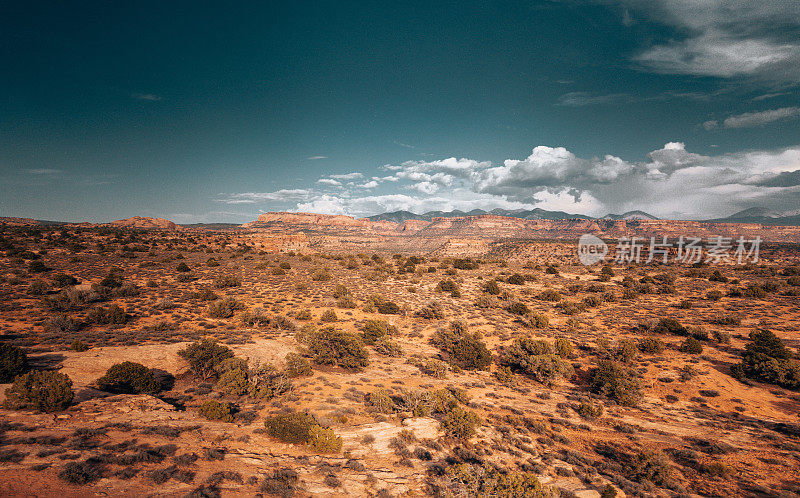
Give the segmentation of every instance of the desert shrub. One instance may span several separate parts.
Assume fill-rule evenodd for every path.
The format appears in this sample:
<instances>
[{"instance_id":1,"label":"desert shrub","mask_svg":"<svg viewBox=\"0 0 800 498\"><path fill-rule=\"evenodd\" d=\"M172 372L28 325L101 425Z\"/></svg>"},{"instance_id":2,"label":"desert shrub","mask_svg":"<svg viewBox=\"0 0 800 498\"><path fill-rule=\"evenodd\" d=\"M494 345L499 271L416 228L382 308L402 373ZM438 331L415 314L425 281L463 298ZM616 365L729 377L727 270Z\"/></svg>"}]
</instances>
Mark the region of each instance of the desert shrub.
<instances>
[{"instance_id":1,"label":"desert shrub","mask_svg":"<svg viewBox=\"0 0 800 498\"><path fill-rule=\"evenodd\" d=\"M693 337L688 337L684 341L679 348L680 351L689 354L698 354L702 353L703 349L702 343Z\"/></svg>"},{"instance_id":2,"label":"desert shrub","mask_svg":"<svg viewBox=\"0 0 800 498\"><path fill-rule=\"evenodd\" d=\"M71 342L70 349L76 352L84 352L88 350L89 346L83 342L79 340L78 340Z\"/></svg>"},{"instance_id":3,"label":"desert shrub","mask_svg":"<svg viewBox=\"0 0 800 498\"><path fill-rule=\"evenodd\" d=\"M546 315L539 313L534 312L530 312L521 318L522 323L527 327L537 329L543 329L549 327L549 319Z\"/></svg>"},{"instance_id":4,"label":"desert shrub","mask_svg":"<svg viewBox=\"0 0 800 498\"><path fill-rule=\"evenodd\" d=\"M22 410L27 409L45 412L53 412L62 410L69 406L73 398L72 381L67 375L53 371L40 371L34 370L16 377L11 387L5 391L6 398L4 404L6 408Z\"/></svg>"},{"instance_id":5,"label":"desert shrub","mask_svg":"<svg viewBox=\"0 0 800 498\"><path fill-rule=\"evenodd\" d=\"M800 276L792 276L787 279L787 284L791 286L800 286Z\"/></svg>"},{"instance_id":6,"label":"desert shrub","mask_svg":"<svg viewBox=\"0 0 800 498\"><path fill-rule=\"evenodd\" d=\"M62 273L58 273L51 278L55 286L59 287L63 287L72 286L78 284L79 280L73 276Z\"/></svg>"},{"instance_id":7,"label":"desert shrub","mask_svg":"<svg viewBox=\"0 0 800 498\"><path fill-rule=\"evenodd\" d=\"M664 342L657 338L653 337L646 337L639 340L638 346L639 350L644 353L655 354L659 354L663 352L665 348Z\"/></svg>"},{"instance_id":8,"label":"desert shrub","mask_svg":"<svg viewBox=\"0 0 800 498\"><path fill-rule=\"evenodd\" d=\"M452 264L453 268L465 270L473 270L479 268L479 262L470 258L455 258Z\"/></svg>"},{"instance_id":9,"label":"desert shrub","mask_svg":"<svg viewBox=\"0 0 800 498\"><path fill-rule=\"evenodd\" d=\"M312 281L322 282L331 280L332 276L327 268L316 268L311 273L311 277Z\"/></svg>"},{"instance_id":10,"label":"desert shrub","mask_svg":"<svg viewBox=\"0 0 800 498\"><path fill-rule=\"evenodd\" d=\"M208 420L215 421L232 422L233 418L231 406L226 402L221 402L214 400L206 400L200 405L198 413L202 417Z\"/></svg>"},{"instance_id":11,"label":"desert shrub","mask_svg":"<svg viewBox=\"0 0 800 498\"><path fill-rule=\"evenodd\" d=\"M247 359L233 357L220 362L215 368L218 378L215 388L224 394L234 396L250 395L256 398L269 399L284 393L290 389L291 385L285 374L268 364L257 364L249 366Z\"/></svg>"},{"instance_id":12,"label":"desert shrub","mask_svg":"<svg viewBox=\"0 0 800 498\"><path fill-rule=\"evenodd\" d=\"M641 384L639 379L634 370L620 363L610 360L601 360L598 365L591 375L591 390L596 393L602 394L612 399L622 406L633 406L637 404L642 396Z\"/></svg>"},{"instance_id":13,"label":"desert shrub","mask_svg":"<svg viewBox=\"0 0 800 498\"><path fill-rule=\"evenodd\" d=\"M708 341L710 337L708 331L701 327L697 326L691 326L687 328L690 336L700 341Z\"/></svg>"},{"instance_id":14,"label":"desert shrub","mask_svg":"<svg viewBox=\"0 0 800 498\"><path fill-rule=\"evenodd\" d=\"M708 280L710 281L717 282L721 282L723 283L728 282L728 278L721 274L720 270L715 270L709 275Z\"/></svg>"},{"instance_id":15,"label":"desert shrub","mask_svg":"<svg viewBox=\"0 0 800 498\"><path fill-rule=\"evenodd\" d=\"M486 293L492 295L499 295L501 291L497 281L495 279L491 279L483 285L482 290Z\"/></svg>"},{"instance_id":16,"label":"desert shrub","mask_svg":"<svg viewBox=\"0 0 800 498\"><path fill-rule=\"evenodd\" d=\"M265 421L265 427L268 435L283 442L295 444L306 443L311 439L311 428L319 425L314 417L308 413L300 412L289 412L287 413L282 413L269 417Z\"/></svg>"},{"instance_id":17,"label":"desert shrub","mask_svg":"<svg viewBox=\"0 0 800 498\"><path fill-rule=\"evenodd\" d=\"M384 389L380 389L377 391L366 394L364 400L366 405L373 411L385 414L393 413L395 409L395 404L388 391Z\"/></svg>"},{"instance_id":18,"label":"desert shrub","mask_svg":"<svg viewBox=\"0 0 800 498\"><path fill-rule=\"evenodd\" d=\"M506 279L507 283L514 285L524 285L526 281L525 277L522 275L518 273L514 273Z\"/></svg>"},{"instance_id":19,"label":"desert shrub","mask_svg":"<svg viewBox=\"0 0 800 498\"><path fill-rule=\"evenodd\" d=\"M601 297L593 295L592 296L588 296L583 299L583 304L587 307L596 307L601 305L603 301Z\"/></svg>"},{"instance_id":20,"label":"desert shrub","mask_svg":"<svg viewBox=\"0 0 800 498\"><path fill-rule=\"evenodd\" d=\"M523 303L516 301L511 303L510 303L506 309L510 313L523 316L530 313L530 309Z\"/></svg>"},{"instance_id":21,"label":"desert shrub","mask_svg":"<svg viewBox=\"0 0 800 498\"><path fill-rule=\"evenodd\" d=\"M560 309L565 315L574 315L582 312L586 310L587 306L582 302L568 301L565 300L560 302L555 306Z\"/></svg>"},{"instance_id":22,"label":"desert shrub","mask_svg":"<svg viewBox=\"0 0 800 498\"><path fill-rule=\"evenodd\" d=\"M211 257L206 261L206 266L211 267L216 267L220 266L220 263L215 258Z\"/></svg>"},{"instance_id":23,"label":"desert shrub","mask_svg":"<svg viewBox=\"0 0 800 498\"><path fill-rule=\"evenodd\" d=\"M29 262L28 267L28 271L32 273L42 273L47 272L53 270L42 262L43 261L35 260Z\"/></svg>"},{"instance_id":24,"label":"desert shrub","mask_svg":"<svg viewBox=\"0 0 800 498\"><path fill-rule=\"evenodd\" d=\"M379 320L368 320L362 327L362 338L366 344L373 345L380 339L398 333L397 328L385 321Z\"/></svg>"},{"instance_id":25,"label":"desert shrub","mask_svg":"<svg viewBox=\"0 0 800 498\"><path fill-rule=\"evenodd\" d=\"M287 376L292 378L297 377L312 375L312 370L310 362L305 358L295 353L288 353L285 357L285 361L286 365L285 370Z\"/></svg>"},{"instance_id":26,"label":"desert shrub","mask_svg":"<svg viewBox=\"0 0 800 498\"><path fill-rule=\"evenodd\" d=\"M248 369L247 360L241 358L233 357L222 361L214 367L218 378L215 388L224 395L237 396L247 395L250 385L248 378Z\"/></svg>"},{"instance_id":27,"label":"desert shrub","mask_svg":"<svg viewBox=\"0 0 800 498\"><path fill-rule=\"evenodd\" d=\"M553 347L555 354L565 359L570 357L573 353L573 346L572 342L565 338L556 338Z\"/></svg>"},{"instance_id":28,"label":"desert shrub","mask_svg":"<svg viewBox=\"0 0 800 498\"><path fill-rule=\"evenodd\" d=\"M625 363L630 363L637 356L638 350L638 346L634 341L626 339L620 339L614 352L614 358L618 361Z\"/></svg>"},{"instance_id":29,"label":"desert shrub","mask_svg":"<svg viewBox=\"0 0 800 498\"><path fill-rule=\"evenodd\" d=\"M441 428L447 437L458 440L468 440L476 434L476 428L480 425L481 421L480 417L473 412L464 409L457 405L449 412L441 422Z\"/></svg>"},{"instance_id":30,"label":"desert shrub","mask_svg":"<svg viewBox=\"0 0 800 498\"><path fill-rule=\"evenodd\" d=\"M189 362L190 369L194 375L207 379L216 375L215 367L225 360L234 357L233 352L226 346L217 344L215 341L208 339L203 339L194 343L179 351L178 355Z\"/></svg>"},{"instance_id":31,"label":"desert shrub","mask_svg":"<svg viewBox=\"0 0 800 498\"><path fill-rule=\"evenodd\" d=\"M363 311L372 312L376 311L381 314L400 314L401 310L397 304L388 300L378 294L370 296Z\"/></svg>"},{"instance_id":32,"label":"desert shrub","mask_svg":"<svg viewBox=\"0 0 800 498\"><path fill-rule=\"evenodd\" d=\"M739 316L729 315L718 315L712 319L712 322L719 325L728 326L737 326L741 324L741 319Z\"/></svg>"},{"instance_id":33,"label":"desert shrub","mask_svg":"<svg viewBox=\"0 0 800 498\"><path fill-rule=\"evenodd\" d=\"M449 279L440 280L435 289L439 292L445 292L450 293L452 297L460 297L461 293L458 286L453 280Z\"/></svg>"},{"instance_id":34,"label":"desert shrub","mask_svg":"<svg viewBox=\"0 0 800 498\"><path fill-rule=\"evenodd\" d=\"M344 296L337 299L336 304L337 307L345 309L356 309L357 305L356 301L350 296Z\"/></svg>"},{"instance_id":35,"label":"desert shrub","mask_svg":"<svg viewBox=\"0 0 800 498\"><path fill-rule=\"evenodd\" d=\"M299 311L294 315L295 319L302 321L312 320L312 315L310 311L311 310L305 309Z\"/></svg>"},{"instance_id":36,"label":"desert shrub","mask_svg":"<svg viewBox=\"0 0 800 498\"><path fill-rule=\"evenodd\" d=\"M123 324L127 322L130 316L119 306L114 303L107 308L97 307L99 308L93 308L87 315L86 319L89 323L100 324Z\"/></svg>"},{"instance_id":37,"label":"desert shrub","mask_svg":"<svg viewBox=\"0 0 800 498\"><path fill-rule=\"evenodd\" d=\"M440 319L444 318L444 314L442 309L438 302L430 302L422 308L416 312L416 316L426 319Z\"/></svg>"},{"instance_id":38,"label":"desert shrub","mask_svg":"<svg viewBox=\"0 0 800 498\"><path fill-rule=\"evenodd\" d=\"M221 319L226 318L230 318L234 316L235 312L244 308L244 305L235 299L230 297L211 303L206 310L209 317Z\"/></svg>"},{"instance_id":39,"label":"desert shrub","mask_svg":"<svg viewBox=\"0 0 800 498\"><path fill-rule=\"evenodd\" d=\"M444 484L432 483L432 487L435 496L486 496L508 498L512 497L543 498L551 496L550 492L545 490L539 481L535 472L530 472L499 470L488 465L483 466L466 463L458 463L447 467L444 471Z\"/></svg>"},{"instance_id":40,"label":"desert shrub","mask_svg":"<svg viewBox=\"0 0 800 498\"><path fill-rule=\"evenodd\" d=\"M83 325L81 322L65 314L59 314L48 318L44 321L43 326L46 331L57 334L69 333L78 331Z\"/></svg>"},{"instance_id":41,"label":"desert shrub","mask_svg":"<svg viewBox=\"0 0 800 498\"><path fill-rule=\"evenodd\" d=\"M545 301L556 302L561 300L562 298L561 294L557 291L552 289L546 289L540 293L537 297L537 299Z\"/></svg>"},{"instance_id":42,"label":"desert shrub","mask_svg":"<svg viewBox=\"0 0 800 498\"><path fill-rule=\"evenodd\" d=\"M554 266L552 265L548 265L545 270L546 275L547 274L558 275L559 273L558 269Z\"/></svg>"},{"instance_id":43,"label":"desert shrub","mask_svg":"<svg viewBox=\"0 0 800 498\"><path fill-rule=\"evenodd\" d=\"M327 309L327 310L323 312L320 318L321 322L336 322L338 319L335 310L331 309Z\"/></svg>"},{"instance_id":44,"label":"desert shrub","mask_svg":"<svg viewBox=\"0 0 800 498\"><path fill-rule=\"evenodd\" d=\"M484 369L491 364L491 355L482 339L480 333L469 333L461 322L452 322L449 329L437 330L431 338L431 342L447 354L450 363L467 370L476 369Z\"/></svg>"},{"instance_id":45,"label":"desert shrub","mask_svg":"<svg viewBox=\"0 0 800 498\"><path fill-rule=\"evenodd\" d=\"M88 484L102 479L102 467L96 464L85 462L68 462L58 474L58 477L71 484L82 485Z\"/></svg>"},{"instance_id":46,"label":"desert shrub","mask_svg":"<svg viewBox=\"0 0 800 498\"><path fill-rule=\"evenodd\" d=\"M387 337L384 337L377 340L374 345L375 351L380 354L391 357L401 357L403 354L403 350L401 346L396 342L392 340Z\"/></svg>"},{"instance_id":47,"label":"desert shrub","mask_svg":"<svg viewBox=\"0 0 800 498\"><path fill-rule=\"evenodd\" d=\"M131 394L148 393L153 394L159 391L161 387L155 377L154 372L143 365L135 362L126 361L114 365L109 368L103 376L99 378L96 382L99 389L105 391L115 393Z\"/></svg>"},{"instance_id":48,"label":"desert shrub","mask_svg":"<svg viewBox=\"0 0 800 498\"><path fill-rule=\"evenodd\" d=\"M241 286L241 282L239 278L233 275L222 275L215 278L213 282L213 285L215 288L222 289Z\"/></svg>"},{"instance_id":49,"label":"desert shrub","mask_svg":"<svg viewBox=\"0 0 800 498\"><path fill-rule=\"evenodd\" d=\"M311 427L310 432L310 437L308 444L311 448L320 453L336 453L342 450L342 438L336 435L332 428L326 428L316 425Z\"/></svg>"},{"instance_id":50,"label":"desert shrub","mask_svg":"<svg viewBox=\"0 0 800 498\"><path fill-rule=\"evenodd\" d=\"M671 318L661 318L658 323L654 329L654 333L677 335L684 336L688 335L688 331L678 320Z\"/></svg>"},{"instance_id":51,"label":"desert shrub","mask_svg":"<svg viewBox=\"0 0 800 498\"><path fill-rule=\"evenodd\" d=\"M706 298L709 300L714 301L718 301L723 297L723 293L721 291L715 290L711 290L706 293Z\"/></svg>"},{"instance_id":52,"label":"desert shrub","mask_svg":"<svg viewBox=\"0 0 800 498\"><path fill-rule=\"evenodd\" d=\"M581 402L577 408L576 407L576 412L582 417L589 419L594 419L602 416L604 410L602 404L594 404L586 402Z\"/></svg>"},{"instance_id":53,"label":"desert shrub","mask_svg":"<svg viewBox=\"0 0 800 498\"><path fill-rule=\"evenodd\" d=\"M11 381L17 376L27 372L29 367L27 354L21 348L5 343L0 343L0 383L7 383Z\"/></svg>"},{"instance_id":54,"label":"desert shrub","mask_svg":"<svg viewBox=\"0 0 800 498\"><path fill-rule=\"evenodd\" d=\"M314 362L321 365L336 365L349 369L360 370L368 365L368 354L360 337L354 334L337 330L331 326L319 331L312 332L308 339L308 348Z\"/></svg>"},{"instance_id":55,"label":"desert shrub","mask_svg":"<svg viewBox=\"0 0 800 498\"><path fill-rule=\"evenodd\" d=\"M286 271L282 268L278 267L273 267L270 271L271 275L279 276L286 275Z\"/></svg>"},{"instance_id":56,"label":"desert shrub","mask_svg":"<svg viewBox=\"0 0 800 498\"><path fill-rule=\"evenodd\" d=\"M730 339L730 335L727 331L721 330L712 330L712 336L717 343L726 343L724 344L730 343L731 337Z\"/></svg>"},{"instance_id":57,"label":"desert shrub","mask_svg":"<svg viewBox=\"0 0 800 498\"><path fill-rule=\"evenodd\" d=\"M551 345L545 341L535 340L525 337L515 339L511 345L501 351L498 360L499 365L509 367L512 371L522 373L530 376L539 382L550 383L557 378L571 378L574 372L572 365L559 356L555 354Z\"/></svg>"},{"instance_id":58,"label":"desert shrub","mask_svg":"<svg viewBox=\"0 0 800 498\"><path fill-rule=\"evenodd\" d=\"M208 288L202 288L195 292L191 293L190 296L192 299L196 299L202 301L213 301L219 299L219 296L210 289Z\"/></svg>"},{"instance_id":59,"label":"desert shrub","mask_svg":"<svg viewBox=\"0 0 800 498\"><path fill-rule=\"evenodd\" d=\"M791 352L785 345L782 340L769 330L757 330L750 334L750 342L745 346L745 350L742 354L742 362L732 368L732 374L739 378L749 378L763 382L775 384L792 389L800 388L800 363L794 360Z\"/></svg>"},{"instance_id":60,"label":"desert shrub","mask_svg":"<svg viewBox=\"0 0 800 498\"><path fill-rule=\"evenodd\" d=\"M175 271L183 273L191 271L189 267L185 262L181 262L176 266Z\"/></svg>"},{"instance_id":61,"label":"desert shrub","mask_svg":"<svg viewBox=\"0 0 800 498\"><path fill-rule=\"evenodd\" d=\"M50 290L50 286L44 281L40 279L35 279L28 287L28 294L35 296L39 296L47 294Z\"/></svg>"}]
</instances>

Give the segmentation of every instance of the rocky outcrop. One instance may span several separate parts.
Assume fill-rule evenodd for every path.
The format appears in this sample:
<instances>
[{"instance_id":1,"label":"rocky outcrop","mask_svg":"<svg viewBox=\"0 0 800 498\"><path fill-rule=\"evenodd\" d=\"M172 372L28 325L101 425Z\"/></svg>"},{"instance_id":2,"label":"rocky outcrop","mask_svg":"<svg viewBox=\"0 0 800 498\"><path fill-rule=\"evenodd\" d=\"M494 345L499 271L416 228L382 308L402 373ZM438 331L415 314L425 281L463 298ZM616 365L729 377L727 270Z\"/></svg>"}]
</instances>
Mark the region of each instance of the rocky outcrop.
<instances>
[{"instance_id":1,"label":"rocky outcrop","mask_svg":"<svg viewBox=\"0 0 800 498\"><path fill-rule=\"evenodd\" d=\"M161 218L135 216L130 218L114 221L109 224L118 227L143 229L162 230L180 230L181 228L173 222L169 220Z\"/></svg>"}]
</instances>

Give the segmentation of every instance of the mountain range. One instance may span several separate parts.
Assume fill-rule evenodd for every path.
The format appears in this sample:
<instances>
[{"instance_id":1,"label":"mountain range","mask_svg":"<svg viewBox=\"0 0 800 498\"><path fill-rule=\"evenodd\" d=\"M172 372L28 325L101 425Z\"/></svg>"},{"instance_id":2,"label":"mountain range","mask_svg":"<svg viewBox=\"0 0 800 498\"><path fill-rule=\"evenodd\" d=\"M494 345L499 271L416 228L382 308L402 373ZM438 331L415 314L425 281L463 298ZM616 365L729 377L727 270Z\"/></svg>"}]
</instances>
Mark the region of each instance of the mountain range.
<instances>
[{"instance_id":1,"label":"mountain range","mask_svg":"<svg viewBox=\"0 0 800 498\"><path fill-rule=\"evenodd\" d=\"M375 215L367 218L372 221L389 221L399 223L409 220L431 221L435 217L448 218L488 215L502 216L530 220L535 220L539 219L548 220L579 219L596 219L586 215L572 214L561 211L550 211L538 208L527 210L522 209L510 210L497 208L490 211L477 209L466 212L457 210L447 212L439 211L432 211L420 214L402 210ZM611 214L599 219L626 220L633 220L640 219L657 220L658 218L642 211L630 211L620 215Z\"/></svg>"}]
</instances>

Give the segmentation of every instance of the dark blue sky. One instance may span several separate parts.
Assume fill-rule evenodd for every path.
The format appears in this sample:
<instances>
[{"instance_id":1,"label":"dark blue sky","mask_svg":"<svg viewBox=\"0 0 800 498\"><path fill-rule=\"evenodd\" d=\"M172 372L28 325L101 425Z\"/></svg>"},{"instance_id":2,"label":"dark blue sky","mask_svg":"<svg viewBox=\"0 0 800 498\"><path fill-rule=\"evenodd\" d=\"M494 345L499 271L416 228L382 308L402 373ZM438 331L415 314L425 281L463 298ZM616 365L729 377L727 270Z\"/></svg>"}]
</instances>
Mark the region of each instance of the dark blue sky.
<instances>
[{"instance_id":1,"label":"dark blue sky","mask_svg":"<svg viewBox=\"0 0 800 498\"><path fill-rule=\"evenodd\" d=\"M596 214L636 207L663 216L707 218L757 204L783 211L798 207L797 187L779 179L800 168L799 106L800 18L797 3L779 0L758 3L714 0L657 0L642 10L642 2L568 1L536 2L294 2L283 5L206 2L3 2L0 11L0 215L46 219L103 221L136 215L161 216L178 221L246 221L267 210L300 209L361 215L402 208L416 210L480 207L544 207Z\"/></svg>"}]
</instances>

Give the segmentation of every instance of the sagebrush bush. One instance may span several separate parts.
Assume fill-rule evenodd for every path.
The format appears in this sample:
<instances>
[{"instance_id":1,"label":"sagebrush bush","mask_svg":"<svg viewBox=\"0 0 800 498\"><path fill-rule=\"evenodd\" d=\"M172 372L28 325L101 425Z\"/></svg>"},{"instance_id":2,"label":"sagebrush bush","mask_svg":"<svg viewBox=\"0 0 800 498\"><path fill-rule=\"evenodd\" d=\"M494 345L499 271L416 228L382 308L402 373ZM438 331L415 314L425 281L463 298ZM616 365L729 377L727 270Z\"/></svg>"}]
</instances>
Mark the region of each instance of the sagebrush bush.
<instances>
[{"instance_id":1,"label":"sagebrush bush","mask_svg":"<svg viewBox=\"0 0 800 498\"><path fill-rule=\"evenodd\" d=\"M102 479L102 466L93 463L85 462L67 462L57 476L68 483L79 485L85 485Z\"/></svg>"},{"instance_id":2,"label":"sagebrush bush","mask_svg":"<svg viewBox=\"0 0 800 498\"><path fill-rule=\"evenodd\" d=\"M313 372L310 362L305 358L296 353L288 353L285 357L285 364L286 362L285 372L288 377L298 377L311 375Z\"/></svg>"},{"instance_id":3,"label":"sagebrush bush","mask_svg":"<svg viewBox=\"0 0 800 498\"><path fill-rule=\"evenodd\" d=\"M678 320L671 318L661 318L656 326L655 325L654 331L655 333L675 335L685 336L688 335L688 330Z\"/></svg>"},{"instance_id":4,"label":"sagebrush bush","mask_svg":"<svg viewBox=\"0 0 800 498\"><path fill-rule=\"evenodd\" d=\"M233 421L233 416L231 406L226 402L221 402L214 400L205 400L200 406L198 412L200 416L208 420L214 421L231 422Z\"/></svg>"},{"instance_id":5,"label":"sagebrush bush","mask_svg":"<svg viewBox=\"0 0 800 498\"><path fill-rule=\"evenodd\" d=\"M388 336L395 335L398 331L396 327L383 320L367 320L362 327L362 337L365 343L369 345L374 345L379 340Z\"/></svg>"},{"instance_id":6,"label":"sagebrush bush","mask_svg":"<svg viewBox=\"0 0 800 498\"><path fill-rule=\"evenodd\" d=\"M465 410L459 406L455 406L446 416L441 422L441 428L447 437L459 440L468 440L476 434L476 428L480 425L481 421L480 417L472 411Z\"/></svg>"},{"instance_id":7,"label":"sagebrush bush","mask_svg":"<svg viewBox=\"0 0 800 498\"><path fill-rule=\"evenodd\" d=\"M466 370L477 369L484 369L491 364L491 355L482 339L479 333L469 333L462 322L451 322L450 328L437 330L431 337L431 342L447 354L447 358L450 363Z\"/></svg>"},{"instance_id":8,"label":"sagebrush bush","mask_svg":"<svg viewBox=\"0 0 800 498\"><path fill-rule=\"evenodd\" d=\"M112 304L107 308L98 307L91 310L87 315L86 319L89 323L100 324L123 324L127 322L130 316L121 307L116 304Z\"/></svg>"},{"instance_id":9,"label":"sagebrush bush","mask_svg":"<svg viewBox=\"0 0 800 498\"><path fill-rule=\"evenodd\" d=\"M7 383L11 381L17 376L27 372L29 367L27 354L21 348L5 343L0 343L0 383Z\"/></svg>"},{"instance_id":10,"label":"sagebrush bush","mask_svg":"<svg viewBox=\"0 0 800 498\"><path fill-rule=\"evenodd\" d=\"M7 408L20 410L27 409L45 412L53 412L66 409L73 400L72 381L68 376L59 372L34 370L16 377L11 387L5 391L6 398L3 405Z\"/></svg>"},{"instance_id":11,"label":"sagebrush bush","mask_svg":"<svg viewBox=\"0 0 800 498\"><path fill-rule=\"evenodd\" d=\"M235 287L241 286L241 282L239 278L233 275L222 275L215 278L213 282L214 287L220 289Z\"/></svg>"},{"instance_id":12,"label":"sagebrush bush","mask_svg":"<svg viewBox=\"0 0 800 498\"><path fill-rule=\"evenodd\" d=\"M342 447L342 438L336 435L332 428L326 428L316 425L311 427L310 432L310 438L307 445L319 453L338 453Z\"/></svg>"},{"instance_id":13,"label":"sagebrush bush","mask_svg":"<svg viewBox=\"0 0 800 498\"><path fill-rule=\"evenodd\" d=\"M655 354L659 354L663 352L665 348L664 342L657 338L653 337L646 337L639 340L638 346L639 350L644 353Z\"/></svg>"},{"instance_id":14,"label":"sagebrush bush","mask_svg":"<svg viewBox=\"0 0 800 498\"><path fill-rule=\"evenodd\" d=\"M492 295L499 295L501 292L501 290L496 279L492 279L485 283L481 290L486 293Z\"/></svg>"},{"instance_id":15,"label":"sagebrush bush","mask_svg":"<svg viewBox=\"0 0 800 498\"><path fill-rule=\"evenodd\" d=\"M384 389L379 389L379 390L365 395L365 404L373 411L385 414L393 413L395 410L395 403L388 391Z\"/></svg>"},{"instance_id":16,"label":"sagebrush bush","mask_svg":"<svg viewBox=\"0 0 800 498\"><path fill-rule=\"evenodd\" d=\"M540 382L550 383L559 378L570 379L574 373L572 365L559 356L555 354L551 345L545 341L531 339L524 337L515 339L511 345L501 350L498 360L499 365L507 367L513 371L525 374Z\"/></svg>"},{"instance_id":17,"label":"sagebrush bush","mask_svg":"<svg viewBox=\"0 0 800 498\"><path fill-rule=\"evenodd\" d=\"M349 369L359 370L368 366L368 353L360 337L354 334L338 330L333 327L328 327L321 330L312 332L307 339L308 349L314 362L321 365L337 365Z\"/></svg>"},{"instance_id":18,"label":"sagebrush bush","mask_svg":"<svg viewBox=\"0 0 800 498\"><path fill-rule=\"evenodd\" d=\"M623 406L633 406L639 403L642 396L642 390L640 381L634 370L621 363L610 360L601 360L598 365L591 375L592 391L607 396Z\"/></svg>"},{"instance_id":19,"label":"sagebrush bush","mask_svg":"<svg viewBox=\"0 0 800 498\"><path fill-rule=\"evenodd\" d=\"M782 340L769 330L762 329L750 333L750 342L745 346L745 350L742 354L742 363L732 366L732 374L738 378L749 378L763 382L775 384L791 389L800 388L800 363L794 359L792 352L786 347Z\"/></svg>"},{"instance_id":20,"label":"sagebrush bush","mask_svg":"<svg viewBox=\"0 0 800 498\"><path fill-rule=\"evenodd\" d=\"M428 319L440 319L444 318L444 314L442 309L438 302L430 302L421 309L417 311L415 315L421 318Z\"/></svg>"},{"instance_id":21,"label":"sagebrush bush","mask_svg":"<svg viewBox=\"0 0 800 498\"><path fill-rule=\"evenodd\" d=\"M127 394L137 394L144 393L153 394L158 392L161 388L152 370L139 363L127 361L112 366L107 370L105 374L95 382L100 390L114 393Z\"/></svg>"},{"instance_id":22,"label":"sagebrush bush","mask_svg":"<svg viewBox=\"0 0 800 498\"><path fill-rule=\"evenodd\" d=\"M523 303L516 301L510 304L506 309L510 313L518 315L522 315L524 316L530 314L530 309Z\"/></svg>"},{"instance_id":23,"label":"sagebrush bush","mask_svg":"<svg viewBox=\"0 0 800 498\"><path fill-rule=\"evenodd\" d=\"M234 298L229 297L212 303L207 307L207 313L209 317L221 319L233 317L236 311L244 309L244 305Z\"/></svg>"},{"instance_id":24,"label":"sagebrush bush","mask_svg":"<svg viewBox=\"0 0 800 498\"><path fill-rule=\"evenodd\" d=\"M703 349L702 343L693 337L688 337L684 341L679 348L680 351L689 354L698 354L702 353Z\"/></svg>"},{"instance_id":25,"label":"sagebrush bush","mask_svg":"<svg viewBox=\"0 0 800 498\"><path fill-rule=\"evenodd\" d=\"M277 439L283 442L296 444L307 443L311 438L311 428L319 425L314 417L308 413L300 412L291 412L287 413L282 413L268 417L265 421L265 426L268 435Z\"/></svg>"},{"instance_id":26,"label":"sagebrush bush","mask_svg":"<svg viewBox=\"0 0 800 498\"><path fill-rule=\"evenodd\" d=\"M403 348L396 342L392 340L387 337L382 337L375 342L374 347L376 352L383 355L393 357L401 357L403 354Z\"/></svg>"},{"instance_id":27,"label":"sagebrush bush","mask_svg":"<svg viewBox=\"0 0 800 498\"><path fill-rule=\"evenodd\" d=\"M216 375L215 367L225 360L234 357L233 351L223 345L218 344L213 340L205 338L194 343L179 351L178 355L189 362L190 369L193 374L202 378L207 379Z\"/></svg>"},{"instance_id":28,"label":"sagebrush bush","mask_svg":"<svg viewBox=\"0 0 800 498\"><path fill-rule=\"evenodd\" d=\"M325 322L336 322L338 319L335 310L331 309L327 309L327 310L323 312L320 318L320 321Z\"/></svg>"}]
</instances>

